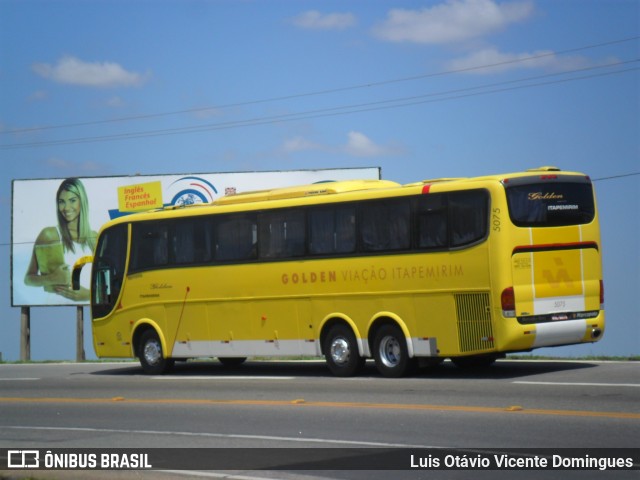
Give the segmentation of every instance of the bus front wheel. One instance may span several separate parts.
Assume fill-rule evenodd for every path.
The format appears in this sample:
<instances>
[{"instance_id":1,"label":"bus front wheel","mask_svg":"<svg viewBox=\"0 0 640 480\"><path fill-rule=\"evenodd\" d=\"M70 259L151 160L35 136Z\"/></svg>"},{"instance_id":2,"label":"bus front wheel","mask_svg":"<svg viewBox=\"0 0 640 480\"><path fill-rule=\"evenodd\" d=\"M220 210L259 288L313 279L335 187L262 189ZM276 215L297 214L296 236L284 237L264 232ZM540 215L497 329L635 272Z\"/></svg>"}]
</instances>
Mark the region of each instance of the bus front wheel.
<instances>
[{"instance_id":1,"label":"bus front wheel","mask_svg":"<svg viewBox=\"0 0 640 480\"><path fill-rule=\"evenodd\" d=\"M145 373L156 375L167 373L173 367L174 363L174 359L165 358L163 352L160 340L156 331L151 329L144 332L141 337L138 349L139 360Z\"/></svg>"},{"instance_id":2,"label":"bus front wheel","mask_svg":"<svg viewBox=\"0 0 640 480\"><path fill-rule=\"evenodd\" d=\"M363 368L366 361L365 357L360 357L357 343L355 335L350 328L344 325L337 325L332 327L327 336L324 343L323 348L327 365L330 370L335 376L344 377L354 376Z\"/></svg>"},{"instance_id":3,"label":"bus front wheel","mask_svg":"<svg viewBox=\"0 0 640 480\"><path fill-rule=\"evenodd\" d=\"M374 356L376 367L382 376L392 378L398 378L403 376L410 372L415 365L415 359L409 357L406 339L401 329L394 325L385 325L380 328L374 340Z\"/></svg>"}]
</instances>

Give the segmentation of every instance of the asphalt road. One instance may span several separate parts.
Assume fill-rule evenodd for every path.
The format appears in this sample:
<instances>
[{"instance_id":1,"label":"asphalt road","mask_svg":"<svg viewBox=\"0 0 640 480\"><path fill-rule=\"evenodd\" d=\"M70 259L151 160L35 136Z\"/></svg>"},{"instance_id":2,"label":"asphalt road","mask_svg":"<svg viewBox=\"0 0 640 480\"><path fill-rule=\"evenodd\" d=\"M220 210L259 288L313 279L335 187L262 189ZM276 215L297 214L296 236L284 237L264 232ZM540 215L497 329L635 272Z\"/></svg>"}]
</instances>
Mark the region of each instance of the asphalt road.
<instances>
[{"instance_id":1,"label":"asphalt road","mask_svg":"<svg viewBox=\"0 0 640 480\"><path fill-rule=\"evenodd\" d=\"M215 362L178 364L170 376L146 376L136 363L43 364L0 365L0 448L18 449L41 448L247 448L351 448L406 449L429 453L434 449L452 449L460 455L473 458L479 448L505 453L515 448L544 448L560 452L567 448L636 448L640 442L640 363L632 362L512 361L504 360L485 370L462 370L448 363L403 379L381 378L370 364L362 376L345 379L332 377L322 362L249 362L232 370ZM388 470L362 470L319 471L237 471L145 472L60 472L30 472L30 478L192 478L196 475L211 478L324 478L349 479L390 478ZM472 478L512 478L638 478L638 472L620 471L427 471L419 470L393 471L392 478ZM11 471L0 472L0 478L24 478Z\"/></svg>"}]
</instances>

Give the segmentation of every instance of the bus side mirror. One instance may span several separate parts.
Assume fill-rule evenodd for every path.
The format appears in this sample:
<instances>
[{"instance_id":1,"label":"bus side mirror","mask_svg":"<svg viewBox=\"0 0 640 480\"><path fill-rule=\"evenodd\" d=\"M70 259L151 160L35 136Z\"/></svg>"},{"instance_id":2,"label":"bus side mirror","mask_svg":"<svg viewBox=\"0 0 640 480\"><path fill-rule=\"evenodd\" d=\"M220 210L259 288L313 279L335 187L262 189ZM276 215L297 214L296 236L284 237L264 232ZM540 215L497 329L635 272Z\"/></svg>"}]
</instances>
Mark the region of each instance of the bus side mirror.
<instances>
[{"instance_id":1,"label":"bus side mirror","mask_svg":"<svg viewBox=\"0 0 640 480\"><path fill-rule=\"evenodd\" d=\"M72 273L72 290L80 290L80 275L83 267L88 263L93 263L93 256L85 256L78 259L73 266Z\"/></svg>"}]
</instances>

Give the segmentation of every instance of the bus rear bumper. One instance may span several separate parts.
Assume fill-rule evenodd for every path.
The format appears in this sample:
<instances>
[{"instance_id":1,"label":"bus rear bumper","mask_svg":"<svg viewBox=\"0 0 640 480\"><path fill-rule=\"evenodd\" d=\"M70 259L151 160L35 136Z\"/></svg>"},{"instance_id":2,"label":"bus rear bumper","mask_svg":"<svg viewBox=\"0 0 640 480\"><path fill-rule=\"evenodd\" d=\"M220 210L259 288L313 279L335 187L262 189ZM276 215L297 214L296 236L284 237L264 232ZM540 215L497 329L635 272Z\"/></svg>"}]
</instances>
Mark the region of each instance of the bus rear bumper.
<instances>
[{"instance_id":1,"label":"bus rear bumper","mask_svg":"<svg viewBox=\"0 0 640 480\"><path fill-rule=\"evenodd\" d=\"M535 336L533 344L533 348L537 348L558 345L581 343L585 336L588 328L586 320L572 320L552 323L541 323L536 325Z\"/></svg>"},{"instance_id":2,"label":"bus rear bumper","mask_svg":"<svg viewBox=\"0 0 640 480\"><path fill-rule=\"evenodd\" d=\"M537 348L591 343L597 342L603 337L605 329L605 315L604 310L600 310L595 317L587 318L575 318L568 320L563 320L521 324L510 323L513 319L504 318L505 326L498 338L502 341L497 344L497 351L502 352L530 351Z\"/></svg>"},{"instance_id":3,"label":"bus rear bumper","mask_svg":"<svg viewBox=\"0 0 640 480\"><path fill-rule=\"evenodd\" d=\"M539 323L535 325L534 338L532 348L595 342L601 339L604 333L604 312L601 311L597 318L567 320L555 322Z\"/></svg>"}]
</instances>

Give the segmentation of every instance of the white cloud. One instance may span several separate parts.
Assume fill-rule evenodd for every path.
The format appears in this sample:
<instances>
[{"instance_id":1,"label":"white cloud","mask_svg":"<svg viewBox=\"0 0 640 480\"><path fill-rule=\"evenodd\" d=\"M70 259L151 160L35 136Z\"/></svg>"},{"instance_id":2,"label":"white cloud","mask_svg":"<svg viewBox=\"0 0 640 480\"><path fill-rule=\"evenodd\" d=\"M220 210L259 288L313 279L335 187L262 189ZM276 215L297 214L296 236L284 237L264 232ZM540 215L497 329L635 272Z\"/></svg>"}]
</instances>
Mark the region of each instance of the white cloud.
<instances>
[{"instance_id":1,"label":"white cloud","mask_svg":"<svg viewBox=\"0 0 640 480\"><path fill-rule=\"evenodd\" d=\"M109 62L86 62L71 56L65 56L54 65L43 63L37 63L32 66L34 72L43 77L59 83L91 87L123 87L138 86L145 82L148 76L133 72L129 72L117 63Z\"/></svg>"},{"instance_id":2,"label":"white cloud","mask_svg":"<svg viewBox=\"0 0 640 480\"><path fill-rule=\"evenodd\" d=\"M56 157L49 157L45 162L47 166L62 170L69 170L76 166L72 162Z\"/></svg>"},{"instance_id":3,"label":"white cloud","mask_svg":"<svg viewBox=\"0 0 640 480\"><path fill-rule=\"evenodd\" d=\"M316 30L326 30L345 29L355 25L356 23L356 16L350 13L335 13L323 14L316 10L312 10L300 14L291 20L294 25L300 28Z\"/></svg>"},{"instance_id":4,"label":"white cloud","mask_svg":"<svg viewBox=\"0 0 640 480\"><path fill-rule=\"evenodd\" d=\"M354 131L348 132L348 141L345 150L349 155L360 157L374 157L394 154L397 153L396 149L378 145L363 133Z\"/></svg>"},{"instance_id":5,"label":"white cloud","mask_svg":"<svg viewBox=\"0 0 640 480\"><path fill-rule=\"evenodd\" d=\"M278 151L285 154L291 154L308 151L318 151L333 155L338 154L346 154L350 156L361 157L374 157L401 154L403 149L395 146L383 146L377 144L363 133L355 131L350 131L347 135L347 143L337 146L317 143L300 136L285 140Z\"/></svg>"},{"instance_id":6,"label":"white cloud","mask_svg":"<svg viewBox=\"0 0 640 480\"><path fill-rule=\"evenodd\" d=\"M394 9L389 11L386 21L382 24L374 28L374 34L382 39L395 42L409 42L431 44L438 44L458 42L484 36L500 30L508 25L525 19L533 13L533 3L529 0L498 3L493 0L448 0L432 7L419 10Z\"/></svg>"},{"instance_id":7,"label":"white cloud","mask_svg":"<svg viewBox=\"0 0 640 480\"><path fill-rule=\"evenodd\" d=\"M318 151L333 155L346 154L355 157L377 157L391 155L398 155L402 153L402 148L394 146L389 146L379 145L361 132L352 131L347 134L347 143L339 145L331 145L314 142L303 137L295 137L285 140L280 147L278 151L287 155L301 152Z\"/></svg>"},{"instance_id":8,"label":"white cloud","mask_svg":"<svg viewBox=\"0 0 640 480\"><path fill-rule=\"evenodd\" d=\"M466 70L465 73L482 74L494 74L516 69L543 69L555 71L571 70L585 67L592 63L587 59L579 56L569 57L559 57L552 51L547 50L530 53L503 53L494 48L488 48L473 53L467 56L450 61L447 65L447 70L453 70L457 71Z\"/></svg>"}]
</instances>

